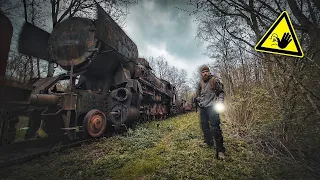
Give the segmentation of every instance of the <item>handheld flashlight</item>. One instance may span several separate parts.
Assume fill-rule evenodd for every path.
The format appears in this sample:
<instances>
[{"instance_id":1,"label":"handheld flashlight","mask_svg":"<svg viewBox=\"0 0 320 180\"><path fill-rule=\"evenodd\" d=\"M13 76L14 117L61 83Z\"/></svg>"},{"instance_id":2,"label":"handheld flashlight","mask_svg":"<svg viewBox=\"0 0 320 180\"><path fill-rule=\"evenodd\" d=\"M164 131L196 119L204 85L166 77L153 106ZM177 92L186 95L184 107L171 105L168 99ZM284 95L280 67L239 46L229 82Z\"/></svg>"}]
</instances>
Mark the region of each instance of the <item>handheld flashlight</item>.
<instances>
[{"instance_id":1,"label":"handheld flashlight","mask_svg":"<svg viewBox=\"0 0 320 180\"><path fill-rule=\"evenodd\" d=\"M219 102L215 104L214 108L216 112L220 113L224 111L225 110L225 106L221 103Z\"/></svg>"}]
</instances>

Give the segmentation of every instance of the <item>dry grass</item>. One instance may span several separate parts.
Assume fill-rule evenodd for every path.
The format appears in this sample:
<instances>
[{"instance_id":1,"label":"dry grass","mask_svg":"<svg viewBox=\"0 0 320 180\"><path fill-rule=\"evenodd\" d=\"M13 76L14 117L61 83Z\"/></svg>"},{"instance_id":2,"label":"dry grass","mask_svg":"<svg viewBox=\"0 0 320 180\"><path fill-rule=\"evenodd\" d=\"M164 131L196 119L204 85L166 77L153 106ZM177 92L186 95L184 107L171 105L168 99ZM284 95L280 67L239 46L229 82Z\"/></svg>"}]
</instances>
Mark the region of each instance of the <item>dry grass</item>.
<instances>
[{"instance_id":1,"label":"dry grass","mask_svg":"<svg viewBox=\"0 0 320 180\"><path fill-rule=\"evenodd\" d=\"M214 159L214 150L212 149L199 147L202 137L199 122L199 114L193 112L188 114L182 115L162 121L155 121L146 123L138 126L134 130L130 129L125 134L103 139L98 142L83 145L79 148L75 148L36 159L30 162L12 167L8 169L5 177L8 179L280 179L303 179L314 176L304 175L312 171L295 164L291 164L286 161L281 161L275 157L256 150L254 143L248 143L248 141L234 134L231 126L225 120L222 127L225 139L225 145L227 149L227 160L221 161Z\"/></svg>"}]
</instances>

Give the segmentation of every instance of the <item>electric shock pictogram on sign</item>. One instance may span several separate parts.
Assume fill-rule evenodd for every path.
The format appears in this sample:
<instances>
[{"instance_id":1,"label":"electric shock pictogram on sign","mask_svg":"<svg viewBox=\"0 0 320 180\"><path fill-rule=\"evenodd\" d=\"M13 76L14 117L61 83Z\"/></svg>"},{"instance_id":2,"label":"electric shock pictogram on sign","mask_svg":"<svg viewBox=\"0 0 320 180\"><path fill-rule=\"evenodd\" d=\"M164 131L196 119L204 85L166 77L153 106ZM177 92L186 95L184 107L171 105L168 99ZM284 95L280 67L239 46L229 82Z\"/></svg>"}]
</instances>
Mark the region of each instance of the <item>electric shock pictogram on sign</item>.
<instances>
[{"instance_id":1,"label":"electric shock pictogram on sign","mask_svg":"<svg viewBox=\"0 0 320 180\"><path fill-rule=\"evenodd\" d=\"M257 51L270 53L290 56L299 57L303 57L304 55L301 48L300 44L298 40L290 19L287 12L285 10L277 19L272 25L266 33L257 44L255 47L256 52Z\"/></svg>"}]
</instances>

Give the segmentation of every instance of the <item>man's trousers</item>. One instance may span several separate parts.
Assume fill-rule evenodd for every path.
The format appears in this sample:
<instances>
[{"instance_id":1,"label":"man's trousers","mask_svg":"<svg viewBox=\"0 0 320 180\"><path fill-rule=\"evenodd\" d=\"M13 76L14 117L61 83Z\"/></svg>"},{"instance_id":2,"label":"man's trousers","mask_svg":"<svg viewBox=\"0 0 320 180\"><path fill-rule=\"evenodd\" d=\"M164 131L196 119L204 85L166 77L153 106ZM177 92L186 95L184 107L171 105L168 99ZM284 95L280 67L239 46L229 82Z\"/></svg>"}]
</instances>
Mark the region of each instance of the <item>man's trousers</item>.
<instances>
[{"instance_id":1,"label":"man's trousers","mask_svg":"<svg viewBox=\"0 0 320 180\"><path fill-rule=\"evenodd\" d=\"M216 151L219 152L225 152L225 149L223 145L223 139L222 132L220 128L220 117L218 113L216 112L212 106L208 106L210 107L201 107L200 110L200 114L201 126L204 136L205 142L210 146L214 146L214 144L213 137L216 143Z\"/></svg>"}]
</instances>

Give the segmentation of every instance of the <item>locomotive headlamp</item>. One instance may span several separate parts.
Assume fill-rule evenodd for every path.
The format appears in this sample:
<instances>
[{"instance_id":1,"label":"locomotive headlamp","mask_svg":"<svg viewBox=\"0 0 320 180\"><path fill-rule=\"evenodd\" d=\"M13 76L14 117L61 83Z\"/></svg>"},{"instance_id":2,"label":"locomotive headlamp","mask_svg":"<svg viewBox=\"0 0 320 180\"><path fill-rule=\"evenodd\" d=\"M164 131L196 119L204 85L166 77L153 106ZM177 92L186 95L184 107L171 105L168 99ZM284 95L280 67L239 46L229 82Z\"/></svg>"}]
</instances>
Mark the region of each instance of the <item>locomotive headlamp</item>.
<instances>
[{"instance_id":1,"label":"locomotive headlamp","mask_svg":"<svg viewBox=\"0 0 320 180\"><path fill-rule=\"evenodd\" d=\"M216 103L214 106L214 110L219 113L224 112L225 108L224 104L220 102Z\"/></svg>"}]
</instances>

